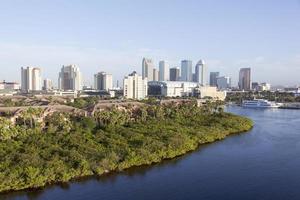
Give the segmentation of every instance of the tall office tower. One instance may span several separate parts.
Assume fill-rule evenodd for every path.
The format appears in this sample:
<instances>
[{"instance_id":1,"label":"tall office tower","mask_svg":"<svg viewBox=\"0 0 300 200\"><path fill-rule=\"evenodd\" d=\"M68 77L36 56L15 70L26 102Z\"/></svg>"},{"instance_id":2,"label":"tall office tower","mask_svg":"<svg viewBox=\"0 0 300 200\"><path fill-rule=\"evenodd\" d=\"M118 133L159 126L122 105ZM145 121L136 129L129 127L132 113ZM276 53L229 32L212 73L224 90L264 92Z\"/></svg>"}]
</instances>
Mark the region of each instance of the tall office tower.
<instances>
[{"instance_id":1,"label":"tall office tower","mask_svg":"<svg viewBox=\"0 0 300 200\"><path fill-rule=\"evenodd\" d=\"M112 75L110 74L108 74L104 72L100 72L94 75L94 88L98 90L104 90L108 91L112 89L113 87L113 82Z\"/></svg>"},{"instance_id":2,"label":"tall office tower","mask_svg":"<svg viewBox=\"0 0 300 200\"><path fill-rule=\"evenodd\" d=\"M169 72L169 64L165 61L160 61L159 64L159 80L162 81L169 81L170 77Z\"/></svg>"},{"instance_id":3,"label":"tall office tower","mask_svg":"<svg viewBox=\"0 0 300 200\"><path fill-rule=\"evenodd\" d=\"M203 60L199 60L195 67L195 75L196 80L195 82L199 83L204 86L205 85L207 84L206 79L206 70L207 72L205 64Z\"/></svg>"},{"instance_id":4,"label":"tall office tower","mask_svg":"<svg viewBox=\"0 0 300 200\"><path fill-rule=\"evenodd\" d=\"M154 65L152 60L151 59L143 58L142 65L142 77L143 79L147 78L148 81L153 81L153 73Z\"/></svg>"},{"instance_id":5,"label":"tall office tower","mask_svg":"<svg viewBox=\"0 0 300 200\"><path fill-rule=\"evenodd\" d=\"M251 90L251 68L241 68L239 74L239 81L238 86L239 84L239 89L242 90L248 91Z\"/></svg>"},{"instance_id":6,"label":"tall office tower","mask_svg":"<svg viewBox=\"0 0 300 200\"><path fill-rule=\"evenodd\" d=\"M155 67L153 70L153 81L159 81L159 69L158 71Z\"/></svg>"},{"instance_id":7,"label":"tall office tower","mask_svg":"<svg viewBox=\"0 0 300 200\"><path fill-rule=\"evenodd\" d=\"M220 73L218 72L210 72L210 86L217 86L217 78L219 77Z\"/></svg>"},{"instance_id":8,"label":"tall office tower","mask_svg":"<svg viewBox=\"0 0 300 200\"><path fill-rule=\"evenodd\" d=\"M148 84L147 78L143 79L141 75L140 77L134 70L134 72L125 77L123 83L123 89L124 97L128 99L143 99L147 96Z\"/></svg>"},{"instance_id":9,"label":"tall office tower","mask_svg":"<svg viewBox=\"0 0 300 200\"><path fill-rule=\"evenodd\" d=\"M31 67L23 68L22 66L21 71L21 90L24 92L34 91L38 91L41 90L41 69L39 68Z\"/></svg>"},{"instance_id":10,"label":"tall office tower","mask_svg":"<svg viewBox=\"0 0 300 200\"><path fill-rule=\"evenodd\" d=\"M53 89L53 87L52 80L50 79L44 79L43 90L44 90L48 91Z\"/></svg>"},{"instance_id":11,"label":"tall office tower","mask_svg":"<svg viewBox=\"0 0 300 200\"><path fill-rule=\"evenodd\" d=\"M75 91L82 90L82 77L81 73L79 69L76 65L69 65L67 66L62 66L61 71L59 74L58 84L60 90L65 90L63 91L71 90Z\"/></svg>"},{"instance_id":12,"label":"tall office tower","mask_svg":"<svg viewBox=\"0 0 300 200\"><path fill-rule=\"evenodd\" d=\"M217 80L217 85L218 89L223 90L231 88L231 78L227 76L221 76L223 77L218 77Z\"/></svg>"},{"instance_id":13,"label":"tall office tower","mask_svg":"<svg viewBox=\"0 0 300 200\"><path fill-rule=\"evenodd\" d=\"M170 68L170 81L179 81L180 73L180 69L177 67L173 68Z\"/></svg>"},{"instance_id":14,"label":"tall office tower","mask_svg":"<svg viewBox=\"0 0 300 200\"><path fill-rule=\"evenodd\" d=\"M188 60L182 60L181 63L181 80L183 81L187 81L191 82L192 80L192 75L193 77L192 70L192 61Z\"/></svg>"}]
</instances>

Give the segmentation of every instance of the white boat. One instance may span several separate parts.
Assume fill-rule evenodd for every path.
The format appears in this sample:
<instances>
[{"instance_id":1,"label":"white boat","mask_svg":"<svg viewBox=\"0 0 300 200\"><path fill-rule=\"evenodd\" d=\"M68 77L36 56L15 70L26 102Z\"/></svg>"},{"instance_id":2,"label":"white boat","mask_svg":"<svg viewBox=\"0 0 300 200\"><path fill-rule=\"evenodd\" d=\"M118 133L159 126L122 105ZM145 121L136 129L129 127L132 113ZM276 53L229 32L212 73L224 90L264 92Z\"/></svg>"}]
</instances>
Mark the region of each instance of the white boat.
<instances>
[{"instance_id":1,"label":"white boat","mask_svg":"<svg viewBox=\"0 0 300 200\"><path fill-rule=\"evenodd\" d=\"M249 108L278 108L282 105L281 104L262 99L255 99L253 100L244 100L242 103L242 107Z\"/></svg>"}]
</instances>

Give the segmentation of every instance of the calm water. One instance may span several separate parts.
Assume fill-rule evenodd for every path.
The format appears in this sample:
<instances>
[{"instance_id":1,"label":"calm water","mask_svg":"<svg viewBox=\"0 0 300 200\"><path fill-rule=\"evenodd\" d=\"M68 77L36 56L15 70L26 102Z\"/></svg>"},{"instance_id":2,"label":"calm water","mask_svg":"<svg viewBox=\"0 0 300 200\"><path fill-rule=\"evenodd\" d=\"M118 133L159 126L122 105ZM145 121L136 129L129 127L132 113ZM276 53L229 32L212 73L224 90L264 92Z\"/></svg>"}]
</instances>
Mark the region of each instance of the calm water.
<instances>
[{"instance_id":1,"label":"calm water","mask_svg":"<svg viewBox=\"0 0 300 200\"><path fill-rule=\"evenodd\" d=\"M244 109L237 107L229 107L229 111L250 117L256 122L253 130L247 133L229 137L225 140L204 146L194 152L173 160L165 161L159 164L148 167L137 168L99 178L88 178L84 180L75 181L67 185L59 185L51 186L39 191L29 192L18 192L0 196L0 199L47 199L59 200L68 199L76 200L83 199L87 200L106 199L139 199L148 200L157 199L206 199L210 200L221 199L237 199L242 200L265 199L300 199L300 110L258 110Z\"/></svg>"}]
</instances>

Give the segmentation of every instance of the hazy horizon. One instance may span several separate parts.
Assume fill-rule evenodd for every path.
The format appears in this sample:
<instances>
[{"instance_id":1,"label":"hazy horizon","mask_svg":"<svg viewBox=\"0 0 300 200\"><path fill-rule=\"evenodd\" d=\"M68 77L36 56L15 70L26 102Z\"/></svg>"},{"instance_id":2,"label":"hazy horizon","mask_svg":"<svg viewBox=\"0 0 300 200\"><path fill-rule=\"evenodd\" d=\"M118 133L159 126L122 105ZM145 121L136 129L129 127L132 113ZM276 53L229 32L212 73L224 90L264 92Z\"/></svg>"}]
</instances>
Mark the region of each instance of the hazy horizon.
<instances>
[{"instance_id":1,"label":"hazy horizon","mask_svg":"<svg viewBox=\"0 0 300 200\"><path fill-rule=\"evenodd\" d=\"M2 1L0 16L1 25L0 38L0 80L13 81L20 81L20 67L33 66L42 68L43 78L50 78L56 83L62 65L75 64L79 66L84 77L84 84L92 84L93 74L103 71L113 74L114 81L119 80L134 70L141 73L142 57L152 58L157 68L159 60L167 60L172 68L180 65L180 61L184 59L192 60L195 67L197 60L203 59L208 67L208 73L212 71L219 71L221 75L230 76L236 86L239 69L245 67L252 67L252 81L259 82L268 82L274 85L293 85L300 84L298 73L300 72L300 1L294 0L282 1L278 0L252 1L248 0L242 1L226 0L212 1L205 0L201 1L193 0L181 1L177 0L155 1L116 1L76 1L58 0L46 1L30 0L26 1L16 0Z\"/></svg>"}]
</instances>

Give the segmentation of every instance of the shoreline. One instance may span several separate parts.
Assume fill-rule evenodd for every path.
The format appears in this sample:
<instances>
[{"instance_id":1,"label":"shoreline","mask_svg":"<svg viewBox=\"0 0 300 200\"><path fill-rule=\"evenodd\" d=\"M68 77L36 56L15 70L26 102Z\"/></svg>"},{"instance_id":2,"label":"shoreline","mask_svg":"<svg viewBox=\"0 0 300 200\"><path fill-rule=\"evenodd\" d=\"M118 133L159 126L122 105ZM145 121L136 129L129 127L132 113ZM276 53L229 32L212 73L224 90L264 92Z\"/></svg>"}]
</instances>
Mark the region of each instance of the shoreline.
<instances>
[{"instance_id":1,"label":"shoreline","mask_svg":"<svg viewBox=\"0 0 300 200\"><path fill-rule=\"evenodd\" d=\"M81 179L88 179L93 177L96 178L115 173L117 175L121 172L134 168L137 168L145 166L150 166L161 163L161 162L170 160L183 156L187 154L195 151L204 145L208 145L225 139L230 136L250 132L254 125L252 121L248 118L247 118L237 115L234 116L239 117L245 119L250 120L252 124L251 125L248 129L240 130L235 132L223 133L224 135L221 137L217 137L212 140L206 141L201 143L201 142L196 143L190 148L182 151L177 154L167 157L161 157L159 161L151 161L151 163L148 163L136 164L126 167L122 169L119 169L108 171L105 170L102 174L97 175L97 174L86 175L74 177L67 181L54 181L46 183L42 186L34 187L30 187L22 189L16 190L9 190L1 191L0 194L1 195L11 194L21 192L27 192L43 190L44 189L51 186L68 184L75 181L75 182L80 180Z\"/></svg>"}]
</instances>

